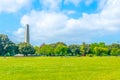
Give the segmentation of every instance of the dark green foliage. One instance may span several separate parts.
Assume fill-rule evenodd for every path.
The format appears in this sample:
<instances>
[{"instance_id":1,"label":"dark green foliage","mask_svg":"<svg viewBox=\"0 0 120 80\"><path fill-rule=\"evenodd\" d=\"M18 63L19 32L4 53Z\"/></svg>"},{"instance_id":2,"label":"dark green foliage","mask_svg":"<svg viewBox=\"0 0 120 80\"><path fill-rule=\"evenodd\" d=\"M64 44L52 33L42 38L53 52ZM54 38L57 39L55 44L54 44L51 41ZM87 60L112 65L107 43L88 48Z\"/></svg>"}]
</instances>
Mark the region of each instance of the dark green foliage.
<instances>
[{"instance_id":1,"label":"dark green foliage","mask_svg":"<svg viewBox=\"0 0 120 80\"><path fill-rule=\"evenodd\" d=\"M84 41L83 43L80 47L80 51L82 56L86 56L86 54L89 54L90 50L90 45L85 43Z\"/></svg>"},{"instance_id":2,"label":"dark green foliage","mask_svg":"<svg viewBox=\"0 0 120 80\"><path fill-rule=\"evenodd\" d=\"M1 56L5 55L5 48L4 50L5 47L9 42L8 36L3 34L0 34L0 55L3 55Z\"/></svg>"},{"instance_id":3,"label":"dark green foliage","mask_svg":"<svg viewBox=\"0 0 120 80\"><path fill-rule=\"evenodd\" d=\"M17 49L16 43L15 45L12 41L10 41L7 35L1 34L0 35L0 55L3 56L10 54L9 55L11 56L16 54L18 50Z\"/></svg>"},{"instance_id":4,"label":"dark green foliage","mask_svg":"<svg viewBox=\"0 0 120 80\"><path fill-rule=\"evenodd\" d=\"M120 44L114 43L111 45L109 45L109 47L114 48L119 48L120 50Z\"/></svg>"},{"instance_id":5,"label":"dark green foliage","mask_svg":"<svg viewBox=\"0 0 120 80\"><path fill-rule=\"evenodd\" d=\"M23 42L18 44L18 49L20 54L24 54L24 56L27 56L29 53L30 55L34 54L35 51L33 46L32 45L28 43Z\"/></svg>"},{"instance_id":6,"label":"dark green foliage","mask_svg":"<svg viewBox=\"0 0 120 80\"><path fill-rule=\"evenodd\" d=\"M62 56L63 56L67 55L68 47L62 44L58 44L55 49L54 51L55 55Z\"/></svg>"},{"instance_id":7,"label":"dark green foliage","mask_svg":"<svg viewBox=\"0 0 120 80\"><path fill-rule=\"evenodd\" d=\"M54 48L52 46L48 45L44 44L46 45L42 45L40 48L40 54L43 55L51 56L54 55Z\"/></svg>"},{"instance_id":8,"label":"dark green foliage","mask_svg":"<svg viewBox=\"0 0 120 80\"><path fill-rule=\"evenodd\" d=\"M74 45L69 45L68 48L68 52L70 56L80 56L80 45L78 45L72 44Z\"/></svg>"},{"instance_id":9,"label":"dark green foliage","mask_svg":"<svg viewBox=\"0 0 120 80\"><path fill-rule=\"evenodd\" d=\"M68 49L66 44L62 42L56 42L58 43L48 44L43 43L45 44L43 44L39 47L35 47L35 51L36 49L35 53L40 55L47 56L60 56L67 55L67 53Z\"/></svg>"},{"instance_id":10,"label":"dark green foliage","mask_svg":"<svg viewBox=\"0 0 120 80\"><path fill-rule=\"evenodd\" d=\"M100 56L107 56L108 54L108 48L99 47L95 47L94 49L95 55Z\"/></svg>"},{"instance_id":11,"label":"dark green foliage","mask_svg":"<svg viewBox=\"0 0 120 80\"><path fill-rule=\"evenodd\" d=\"M116 48L112 48L111 51L111 55L114 56L120 56L120 49Z\"/></svg>"},{"instance_id":12,"label":"dark green foliage","mask_svg":"<svg viewBox=\"0 0 120 80\"><path fill-rule=\"evenodd\" d=\"M18 53L18 46L15 44L11 42L10 43L5 45L4 49L7 55L9 53L10 56L12 56Z\"/></svg>"},{"instance_id":13,"label":"dark green foliage","mask_svg":"<svg viewBox=\"0 0 120 80\"><path fill-rule=\"evenodd\" d=\"M93 43L91 44L90 45L90 54L95 54L94 48L99 46L98 45L97 43Z\"/></svg>"},{"instance_id":14,"label":"dark green foliage","mask_svg":"<svg viewBox=\"0 0 120 80\"><path fill-rule=\"evenodd\" d=\"M37 55L41 54L40 53L40 47L36 46L34 48L36 56Z\"/></svg>"},{"instance_id":15,"label":"dark green foliage","mask_svg":"<svg viewBox=\"0 0 120 80\"><path fill-rule=\"evenodd\" d=\"M103 42L98 43L86 44L85 42L81 45L73 45L75 44L67 46L65 43L61 42L56 42L58 43L50 44L43 44L39 47L35 47L36 53L37 54L43 55L46 56L63 56L67 55L68 56L79 56L83 55L81 56L86 56L86 55L91 57L96 55L97 56L107 56L114 55L112 56L116 55L118 56L120 52L118 44L116 44L113 46L113 44L111 45L105 45L105 43ZM114 50L113 47L115 47L117 47L117 50Z\"/></svg>"}]
</instances>

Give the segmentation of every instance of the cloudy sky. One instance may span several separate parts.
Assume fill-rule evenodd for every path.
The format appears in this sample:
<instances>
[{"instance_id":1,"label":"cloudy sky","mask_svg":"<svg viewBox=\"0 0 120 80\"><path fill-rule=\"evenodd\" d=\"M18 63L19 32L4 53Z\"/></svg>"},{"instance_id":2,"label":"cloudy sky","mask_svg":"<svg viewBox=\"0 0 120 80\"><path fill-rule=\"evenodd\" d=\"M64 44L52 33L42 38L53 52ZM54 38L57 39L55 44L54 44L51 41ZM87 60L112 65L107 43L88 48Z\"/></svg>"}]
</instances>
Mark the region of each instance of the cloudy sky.
<instances>
[{"instance_id":1,"label":"cloudy sky","mask_svg":"<svg viewBox=\"0 0 120 80\"><path fill-rule=\"evenodd\" d=\"M7 34L11 40L17 43L25 41L24 40L24 29L27 23L28 24L30 25L30 32L31 44L40 45L38 44L47 43L52 43L60 41L64 42L68 44L73 44L85 42L89 43L94 42L99 42L103 41L107 43L108 44L120 41L120 0L0 0L0 34Z\"/></svg>"}]
</instances>

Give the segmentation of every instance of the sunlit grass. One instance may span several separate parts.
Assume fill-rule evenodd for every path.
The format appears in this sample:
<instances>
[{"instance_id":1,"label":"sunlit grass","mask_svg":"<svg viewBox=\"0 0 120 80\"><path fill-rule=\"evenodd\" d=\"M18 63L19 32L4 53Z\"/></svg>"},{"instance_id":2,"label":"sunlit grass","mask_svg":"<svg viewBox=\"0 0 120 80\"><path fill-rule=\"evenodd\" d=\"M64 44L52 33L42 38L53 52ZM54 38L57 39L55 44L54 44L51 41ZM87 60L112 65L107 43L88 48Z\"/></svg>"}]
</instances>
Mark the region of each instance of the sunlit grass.
<instances>
[{"instance_id":1,"label":"sunlit grass","mask_svg":"<svg viewBox=\"0 0 120 80\"><path fill-rule=\"evenodd\" d=\"M0 57L0 80L120 80L120 57L11 57L3 58L5 57Z\"/></svg>"}]
</instances>

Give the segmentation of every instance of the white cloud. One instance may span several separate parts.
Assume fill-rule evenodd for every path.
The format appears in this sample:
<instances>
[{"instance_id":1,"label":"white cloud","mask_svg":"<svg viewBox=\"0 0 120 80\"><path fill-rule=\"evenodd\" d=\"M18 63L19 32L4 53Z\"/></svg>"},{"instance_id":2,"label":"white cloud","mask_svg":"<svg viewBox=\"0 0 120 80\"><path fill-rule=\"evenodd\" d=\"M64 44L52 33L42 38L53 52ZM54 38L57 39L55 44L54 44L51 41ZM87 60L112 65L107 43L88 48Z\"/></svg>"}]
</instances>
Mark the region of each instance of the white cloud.
<instances>
[{"instance_id":1,"label":"white cloud","mask_svg":"<svg viewBox=\"0 0 120 80\"><path fill-rule=\"evenodd\" d=\"M73 10L69 10L69 11L64 12L69 15L71 14L75 14L77 12Z\"/></svg>"},{"instance_id":2,"label":"white cloud","mask_svg":"<svg viewBox=\"0 0 120 80\"><path fill-rule=\"evenodd\" d=\"M58 10L61 2L63 1L61 0L40 0L41 5L42 3L42 8L48 10Z\"/></svg>"},{"instance_id":3,"label":"white cloud","mask_svg":"<svg viewBox=\"0 0 120 80\"><path fill-rule=\"evenodd\" d=\"M29 5L31 0L0 0L0 12L15 12L21 9L22 8L24 8Z\"/></svg>"},{"instance_id":4,"label":"white cloud","mask_svg":"<svg viewBox=\"0 0 120 80\"><path fill-rule=\"evenodd\" d=\"M26 15L22 17L21 23L24 27L27 23L30 24L31 32L33 39L38 40L36 39L41 39L42 37L42 40L45 36L47 38L50 37L54 37L65 28L65 25L68 18L67 16L61 13L53 12L50 13L42 11L41 12L33 11L32 10L31 14Z\"/></svg>"},{"instance_id":5,"label":"white cloud","mask_svg":"<svg viewBox=\"0 0 120 80\"><path fill-rule=\"evenodd\" d=\"M24 15L21 20L21 23L24 27L25 25L26 24L30 24L31 33L31 37L32 41L37 41L37 40L42 42L46 41L44 42L62 41L77 41L86 40L86 41L90 39L92 35L93 36L103 36L107 34L113 34L115 32L120 31L120 12L119 10L120 0L108 0L108 1L104 6L100 13L92 14L83 13L83 16L77 19L71 18L68 17L65 13L59 12L54 12L56 11L51 12L43 11L45 10L39 11L34 11L36 10L31 11L31 13ZM19 30L18 31L19 33Z\"/></svg>"},{"instance_id":6,"label":"white cloud","mask_svg":"<svg viewBox=\"0 0 120 80\"><path fill-rule=\"evenodd\" d=\"M94 0L85 0L85 4L89 6Z\"/></svg>"},{"instance_id":7,"label":"white cloud","mask_svg":"<svg viewBox=\"0 0 120 80\"><path fill-rule=\"evenodd\" d=\"M109 0L97 0L99 4L98 5L98 11L103 9L108 1Z\"/></svg>"},{"instance_id":8,"label":"white cloud","mask_svg":"<svg viewBox=\"0 0 120 80\"><path fill-rule=\"evenodd\" d=\"M14 38L18 41L23 41L24 35L24 28L22 28L24 27L20 28L16 31L14 31Z\"/></svg>"}]
</instances>

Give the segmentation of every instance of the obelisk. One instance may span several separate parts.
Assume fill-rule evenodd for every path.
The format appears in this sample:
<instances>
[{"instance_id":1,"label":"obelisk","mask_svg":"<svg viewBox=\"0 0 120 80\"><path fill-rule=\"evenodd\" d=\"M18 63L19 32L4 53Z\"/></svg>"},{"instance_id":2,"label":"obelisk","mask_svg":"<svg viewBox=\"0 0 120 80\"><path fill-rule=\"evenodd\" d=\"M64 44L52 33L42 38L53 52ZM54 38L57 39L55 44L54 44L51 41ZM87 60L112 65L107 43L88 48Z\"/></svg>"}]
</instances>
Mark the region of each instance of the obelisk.
<instances>
[{"instance_id":1,"label":"obelisk","mask_svg":"<svg viewBox=\"0 0 120 80\"><path fill-rule=\"evenodd\" d=\"M30 37L29 32L29 24L27 24L25 28L25 42L28 43L30 42L30 38L29 40Z\"/></svg>"}]
</instances>

